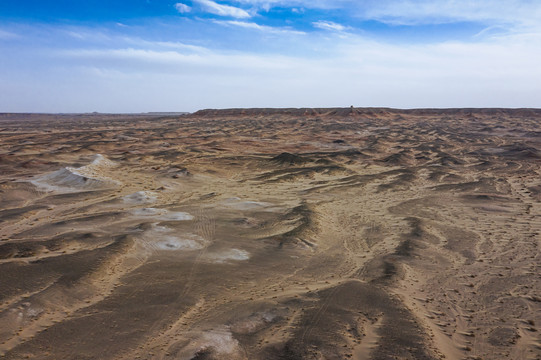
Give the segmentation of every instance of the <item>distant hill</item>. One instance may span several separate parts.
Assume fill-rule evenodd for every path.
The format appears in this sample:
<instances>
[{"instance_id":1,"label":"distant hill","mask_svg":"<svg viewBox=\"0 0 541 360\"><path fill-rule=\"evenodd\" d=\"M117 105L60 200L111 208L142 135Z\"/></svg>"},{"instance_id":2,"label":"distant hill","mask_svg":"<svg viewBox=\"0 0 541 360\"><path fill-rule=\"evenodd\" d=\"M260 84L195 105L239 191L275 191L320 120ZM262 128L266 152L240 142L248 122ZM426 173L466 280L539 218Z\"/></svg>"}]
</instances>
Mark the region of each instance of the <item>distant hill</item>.
<instances>
[{"instance_id":1,"label":"distant hill","mask_svg":"<svg viewBox=\"0 0 541 360\"><path fill-rule=\"evenodd\" d=\"M279 115L302 116L337 117L346 116L369 116L408 115L421 116L444 115L460 115L464 116L483 115L494 115L531 116L541 116L541 109L527 108L514 109L506 108L447 108L443 109L435 108L413 109L378 108L366 107L349 107L347 108L242 108L220 109L205 109L194 112L189 116L199 117L260 116L274 116Z\"/></svg>"}]
</instances>

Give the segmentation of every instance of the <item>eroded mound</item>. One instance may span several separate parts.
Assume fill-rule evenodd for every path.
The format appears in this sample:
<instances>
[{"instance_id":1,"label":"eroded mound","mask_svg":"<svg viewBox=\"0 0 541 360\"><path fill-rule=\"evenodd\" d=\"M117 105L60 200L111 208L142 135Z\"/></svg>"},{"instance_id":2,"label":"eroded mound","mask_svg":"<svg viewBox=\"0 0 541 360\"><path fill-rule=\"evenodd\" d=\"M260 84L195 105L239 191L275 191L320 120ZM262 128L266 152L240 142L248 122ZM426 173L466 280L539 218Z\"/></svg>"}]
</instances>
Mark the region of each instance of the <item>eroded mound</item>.
<instances>
[{"instance_id":1,"label":"eroded mound","mask_svg":"<svg viewBox=\"0 0 541 360\"><path fill-rule=\"evenodd\" d=\"M39 176L31 181L35 185L49 191L68 191L91 190L98 190L104 188L115 186L121 184L109 176L116 165L102 155L98 154L90 164L78 168L70 167L66 167L51 173Z\"/></svg>"}]
</instances>

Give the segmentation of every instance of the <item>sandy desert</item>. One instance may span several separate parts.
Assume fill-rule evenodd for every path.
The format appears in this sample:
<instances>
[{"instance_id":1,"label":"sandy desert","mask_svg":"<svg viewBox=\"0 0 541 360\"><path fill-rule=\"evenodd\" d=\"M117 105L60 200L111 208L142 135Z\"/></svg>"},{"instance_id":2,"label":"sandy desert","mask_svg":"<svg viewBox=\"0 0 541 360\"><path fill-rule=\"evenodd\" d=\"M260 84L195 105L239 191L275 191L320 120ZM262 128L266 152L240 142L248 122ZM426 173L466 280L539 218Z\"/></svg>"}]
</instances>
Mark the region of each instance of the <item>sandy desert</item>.
<instances>
[{"instance_id":1,"label":"sandy desert","mask_svg":"<svg viewBox=\"0 0 541 360\"><path fill-rule=\"evenodd\" d=\"M0 114L0 359L181 359L541 359L541 109L478 109L402 110L354 107L331 109L251 109L203 110L187 115L27 114Z\"/></svg>"}]
</instances>

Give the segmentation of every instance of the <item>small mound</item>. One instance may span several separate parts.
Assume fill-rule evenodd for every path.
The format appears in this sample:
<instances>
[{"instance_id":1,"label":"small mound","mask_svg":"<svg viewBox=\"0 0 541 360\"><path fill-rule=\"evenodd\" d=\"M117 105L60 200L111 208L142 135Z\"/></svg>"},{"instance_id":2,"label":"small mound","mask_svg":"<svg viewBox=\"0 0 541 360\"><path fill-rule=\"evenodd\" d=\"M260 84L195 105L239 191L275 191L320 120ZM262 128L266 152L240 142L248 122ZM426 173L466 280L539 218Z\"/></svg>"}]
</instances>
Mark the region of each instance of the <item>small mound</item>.
<instances>
[{"instance_id":1,"label":"small mound","mask_svg":"<svg viewBox=\"0 0 541 360\"><path fill-rule=\"evenodd\" d=\"M199 236L194 234L188 233L183 234L180 236L171 235L175 230L165 226L152 225L152 227L144 233L140 239L144 247L152 251L157 251L161 250L166 251L186 251L203 249L208 244Z\"/></svg>"},{"instance_id":2,"label":"small mound","mask_svg":"<svg viewBox=\"0 0 541 360\"><path fill-rule=\"evenodd\" d=\"M272 158L271 161L283 165L291 165L302 164L308 162L308 160L304 158L297 155L286 152L284 152Z\"/></svg>"},{"instance_id":3,"label":"small mound","mask_svg":"<svg viewBox=\"0 0 541 360\"><path fill-rule=\"evenodd\" d=\"M143 204L152 203L156 201L157 197L155 193L154 192L146 191L141 191L122 197L122 199L125 203L132 204Z\"/></svg>"},{"instance_id":4,"label":"small mound","mask_svg":"<svg viewBox=\"0 0 541 360\"><path fill-rule=\"evenodd\" d=\"M402 151L397 153L388 156L380 160L382 162L391 165L405 165L409 164L410 160L410 158L406 151Z\"/></svg>"},{"instance_id":5,"label":"small mound","mask_svg":"<svg viewBox=\"0 0 541 360\"><path fill-rule=\"evenodd\" d=\"M517 145L508 146L504 147L505 150L501 154L502 156L518 160L522 160L541 159L541 151L533 147L526 146L521 144L515 144Z\"/></svg>"},{"instance_id":6,"label":"small mound","mask_svg":"<svg viewBox=\"0 0 541 360\"><path fill-rule=\"evenodd\" d=\"M441 153L439 158L437 159L435 163L445 166L461 165L465 164L463 163L465 162L455 157L448 154L442 153Z\"/></svg>"},{"instance_id":7,"label":"small mound","mask_svg":"<svg viewBox=\"0 0 541 360\"><path fill-rule=\"evenodd\" d=\"M541 201L541 185L538 185L530 187L527 189L529 190L532 197L537 201Z\"/></svg>"},{"instance_id":8,"label":"small mound","mask_svg":"<svg viewBox=\"0 0 541 360\"><path fill-rule=\"evenodd\" d=\"M98 154L89 165L76 168L70 167L66 167L55 172L38 177L30 182L36 186L51 191L63 191L96 190L115 186L120 184L106 175L115 164L103 156Z\"/></svg>"}]
</instances>

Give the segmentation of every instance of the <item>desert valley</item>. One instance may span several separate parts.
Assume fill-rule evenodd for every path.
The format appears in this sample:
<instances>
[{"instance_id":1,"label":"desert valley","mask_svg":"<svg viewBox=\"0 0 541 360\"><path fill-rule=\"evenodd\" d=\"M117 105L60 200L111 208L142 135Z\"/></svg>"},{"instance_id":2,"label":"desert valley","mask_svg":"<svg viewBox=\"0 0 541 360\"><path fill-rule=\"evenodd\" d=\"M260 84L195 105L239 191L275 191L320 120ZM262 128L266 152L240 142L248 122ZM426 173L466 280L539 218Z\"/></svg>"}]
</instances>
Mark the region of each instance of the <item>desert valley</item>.
<instances>
[{"instance_id":1,"label":"desert valley","mask_svg":"<svg viewBox=\"0 0 541 360\"><path fill-rule=\"evenodd\" d=\"M541 109L436 109L404 110L353 107L332 109L252 109L204 110L184 115L143 114L135 115L79 114L68 115L0 114L0 358L7 359L459 359L541 359Z\"/></svg>"}]
</instances>

